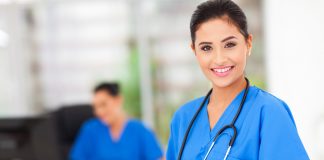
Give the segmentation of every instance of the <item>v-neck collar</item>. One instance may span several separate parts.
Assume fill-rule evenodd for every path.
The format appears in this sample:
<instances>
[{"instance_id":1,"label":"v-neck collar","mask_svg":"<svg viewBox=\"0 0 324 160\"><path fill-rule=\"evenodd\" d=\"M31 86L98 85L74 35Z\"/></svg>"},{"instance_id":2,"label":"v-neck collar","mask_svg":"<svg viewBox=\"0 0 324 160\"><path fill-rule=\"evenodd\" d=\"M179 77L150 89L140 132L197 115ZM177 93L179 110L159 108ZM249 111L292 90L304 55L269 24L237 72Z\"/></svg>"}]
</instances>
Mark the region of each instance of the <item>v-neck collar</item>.
<instances>
[{"instance_id":1,"label":"v-neck collar","mask_svg":"<svg viewBox=\"0 0 324 160\"><path fill-rule=\"evenodd\" d=\"M244 88L232 101L226 108L212 129L210 128L210 124L209 120L207 107L209 103L210 99L210 96L207 101L204 105L204 109L203 111L205 115L203 116L207 123L209 134L209 138L212 139L217 133L220 129L226 125L231 123L231 119L230 119L234 113L236 113L237 110L239 106L238 106L242 98L242 97L245 90Z\"/></svg>"},{"instance_id":2,"label":"v-neck collar","mask_svg":"<svg viewBox=\"0 0 324 160\"><path fill-rule=\"evenodd\" d=\"M119 139L114 139L112 135L110 126L107 126L109 137L111 142L114 143L120 143L122 140L124 135L127 130L128 125L130 120L126 120L126 121L120 134L118 138Z\"/></svg>"}]
</instances>

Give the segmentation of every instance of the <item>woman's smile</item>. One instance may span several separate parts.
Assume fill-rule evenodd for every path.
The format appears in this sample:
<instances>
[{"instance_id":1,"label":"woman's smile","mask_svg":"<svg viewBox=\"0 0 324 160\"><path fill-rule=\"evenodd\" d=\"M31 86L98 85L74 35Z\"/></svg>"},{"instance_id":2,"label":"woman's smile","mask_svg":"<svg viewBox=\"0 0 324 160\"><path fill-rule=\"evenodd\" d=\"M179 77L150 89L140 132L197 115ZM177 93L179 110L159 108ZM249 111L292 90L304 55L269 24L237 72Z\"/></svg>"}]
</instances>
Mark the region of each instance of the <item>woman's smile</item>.
<instances>
[{"instance_id":1,"label":"woman's smile","mask_svg":"<svg viewBox=\"0 0 324 160\"><path fill-rule=\"evenodd\" d=\"M212 73L217 76L220 77L224 77L230 74L234 67L235 66L221 66L223 67L219 67L211 68Z\"/></svg>"}]
</instances>

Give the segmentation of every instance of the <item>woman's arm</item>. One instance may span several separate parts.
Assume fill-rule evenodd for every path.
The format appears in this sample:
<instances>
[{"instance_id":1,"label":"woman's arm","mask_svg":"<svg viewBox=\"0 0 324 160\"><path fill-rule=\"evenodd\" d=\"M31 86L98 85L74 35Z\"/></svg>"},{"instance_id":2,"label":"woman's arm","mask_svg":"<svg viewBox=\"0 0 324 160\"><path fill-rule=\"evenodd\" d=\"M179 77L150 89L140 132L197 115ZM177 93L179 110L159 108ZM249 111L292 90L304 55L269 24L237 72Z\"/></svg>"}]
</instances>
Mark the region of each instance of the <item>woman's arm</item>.
<instances>
[{"instance_id":1,"label":"woman's arm","mask_svg":"<svg viewBox=\"0 0 324 160\"><path fill-rule=\"evenodd\" d=\"M265 160L267 159L272 160L276 159L277 160L296 159L301 160L310 160L299 137L295 123L292 115L287 105L283 101L282 104L276 105L278 104L265 105L262 109L260 137L260 142L259 159Z\"/></svg>"}]
</instances>

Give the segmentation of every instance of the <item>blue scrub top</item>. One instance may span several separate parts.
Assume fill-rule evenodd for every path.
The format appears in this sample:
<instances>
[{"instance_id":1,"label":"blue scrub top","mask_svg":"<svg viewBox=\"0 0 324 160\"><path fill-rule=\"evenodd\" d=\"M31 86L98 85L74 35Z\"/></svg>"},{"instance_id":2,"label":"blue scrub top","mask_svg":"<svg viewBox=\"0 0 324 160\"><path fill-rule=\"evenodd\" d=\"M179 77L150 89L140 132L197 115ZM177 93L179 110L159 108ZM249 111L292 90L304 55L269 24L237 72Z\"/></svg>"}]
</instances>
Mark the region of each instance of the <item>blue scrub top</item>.
<instances>
[{"instance_id":1,"label":"blue scrub top","mask_svg":"<svg viewBox=\"0 0 324 160\"><path fill-rule=\"evenodd\" d=\"M128 120L123 131L119 140L115 141L111 138L110 134L109 127L100 121L100 120L96 118L88 121L83 125L81 129L77 139L70 153L70 159L73 160L156 160L162 157L163 153L157 140L152 131L146 128L140 121L136 120Z\"/></svg>"},{"instance_id":2,"label":"blue scrub top","mask_svg":"<svg viewBox=\"0 0 324 160\"><path fill-rule=\"evenodd\" d=\"M237 136L227 159L230 160L255 160L259 159L264 160L308 160L309 158L299 137L293 117L286 103L272 95L254 86L250 86L246 100L240 115L235 124L237 131ZM200 160L204 158L216 133L225 125L230 124L236 113L243 96L243 90L231 103L226 109L212 130L210 130L207 109L207 102L200 112L192 127L188 137L182 157L183 160L195 159ZM167 152L167 160L176 160L186 131L192 118L205 97L201 97L185 104L175 113L171 125L171 130ZM209 160L219 160L224 158L233 130L227 129L221 135L216 142L208 157Z\"/></svg>"}]
</instances>

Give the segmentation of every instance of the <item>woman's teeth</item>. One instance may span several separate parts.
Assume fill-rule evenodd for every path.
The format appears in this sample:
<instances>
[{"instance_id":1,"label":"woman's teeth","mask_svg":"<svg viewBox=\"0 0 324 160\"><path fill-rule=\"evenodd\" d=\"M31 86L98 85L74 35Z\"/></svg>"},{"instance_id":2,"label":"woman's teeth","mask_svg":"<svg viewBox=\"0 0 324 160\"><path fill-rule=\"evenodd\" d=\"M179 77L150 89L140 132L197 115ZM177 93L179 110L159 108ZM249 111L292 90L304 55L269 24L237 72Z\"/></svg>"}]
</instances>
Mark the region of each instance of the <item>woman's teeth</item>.
<instances>
[{"instance_id":1,"label":"woman's teeth","mask_svg":"<svg viewBox=\"0 0 324 160\"><path fill-rule=\"evenodd\" d=\"M215 69L216 68L212 69L212 70L219 73L223 73L228 71L233 67L225 67L227 68Z\"/></svg>"}]
</instances>

